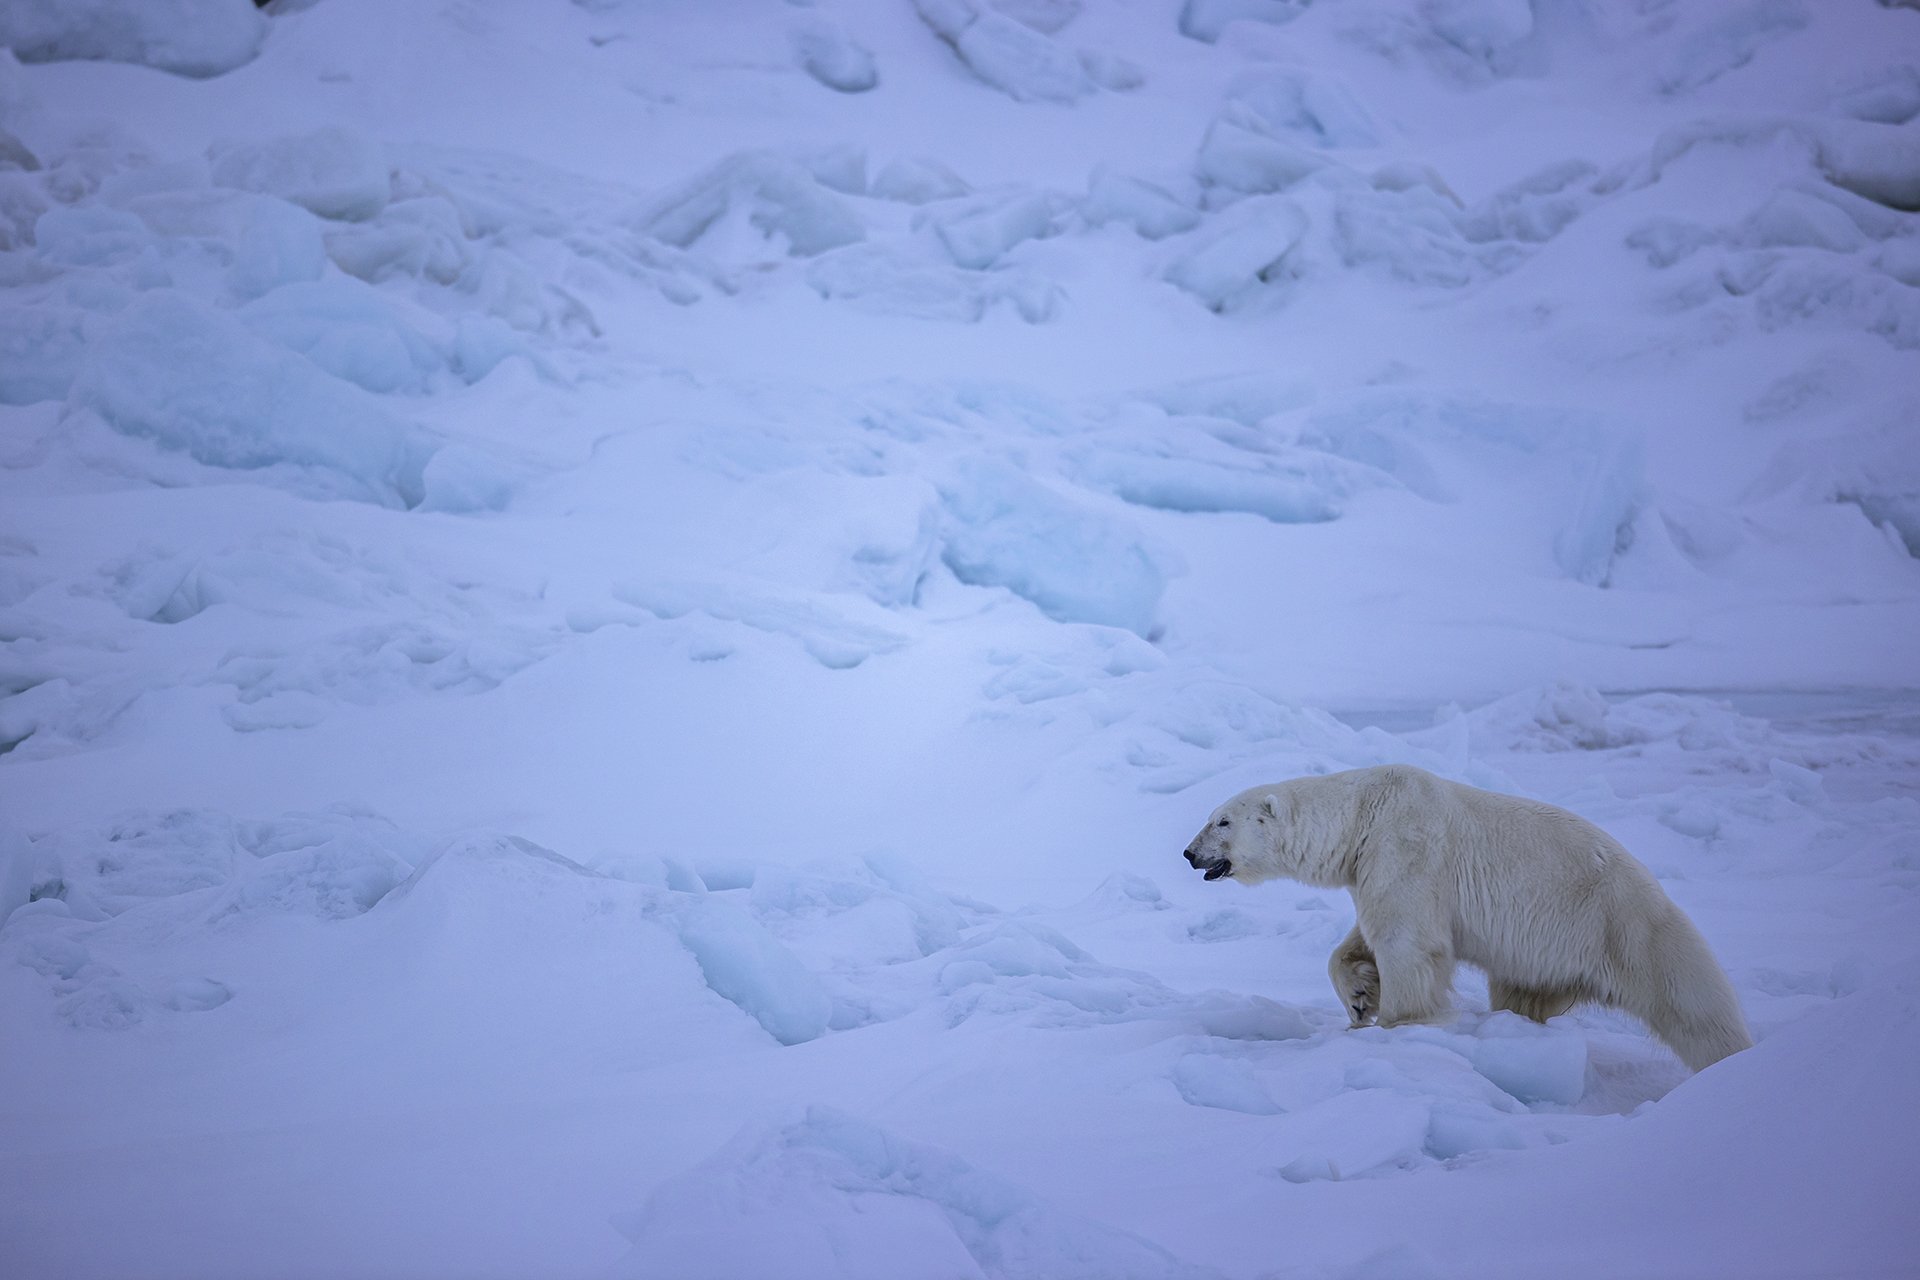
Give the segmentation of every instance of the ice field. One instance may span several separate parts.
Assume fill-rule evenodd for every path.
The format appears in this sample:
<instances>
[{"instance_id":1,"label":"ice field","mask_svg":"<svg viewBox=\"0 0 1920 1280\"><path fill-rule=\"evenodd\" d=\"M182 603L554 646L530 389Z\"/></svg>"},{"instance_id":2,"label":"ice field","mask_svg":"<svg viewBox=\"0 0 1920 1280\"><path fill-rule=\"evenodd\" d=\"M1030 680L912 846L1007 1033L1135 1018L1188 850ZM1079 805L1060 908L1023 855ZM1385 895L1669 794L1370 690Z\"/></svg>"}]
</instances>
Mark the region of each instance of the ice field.
<instances>
[{"instance_id":1,"label":"ice field","mask_svg":"<svg viewBox=\"0 0 1920 1280\"><path fill-rule=\"evenodd\" d=\"M0 7L0 453L0 1274L10 1277L1303 1280L1891 1279L1920 1262L1920 6L1895 0L280 0L11 0ZM1463 968L1448 1024L1351 1030L1324 966L1354 918L1345 892L1204 882L1179 854L1216 805L1244 786L1386 762L1566 806L1618 837L1697 923L1734 982L1758 1044L1694 1076L1634 1018L1589 1006L1541 1025L1489 1010L1484 980Z\"/></svg>"}]
</instances>

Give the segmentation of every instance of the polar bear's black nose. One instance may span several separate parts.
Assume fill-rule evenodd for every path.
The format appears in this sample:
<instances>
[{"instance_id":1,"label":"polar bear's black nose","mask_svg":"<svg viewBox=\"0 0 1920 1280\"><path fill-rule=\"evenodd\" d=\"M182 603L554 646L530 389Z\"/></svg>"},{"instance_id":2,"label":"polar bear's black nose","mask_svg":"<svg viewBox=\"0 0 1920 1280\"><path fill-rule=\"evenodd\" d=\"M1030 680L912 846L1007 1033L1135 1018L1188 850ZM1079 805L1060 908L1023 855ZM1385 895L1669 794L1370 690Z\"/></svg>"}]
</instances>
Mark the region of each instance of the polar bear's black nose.
<instances>
[{"instance_id":1,"label":"polar bear's black nose","mask_svg":"<svg viewBox=\"0 0 1920 1280\"><path fill-rule=\"evenodd\" d=\"M1195 852L1190 846L1185 852L1184 856L1191 865L1195 864Z\"/></svg>"}]
</instances>

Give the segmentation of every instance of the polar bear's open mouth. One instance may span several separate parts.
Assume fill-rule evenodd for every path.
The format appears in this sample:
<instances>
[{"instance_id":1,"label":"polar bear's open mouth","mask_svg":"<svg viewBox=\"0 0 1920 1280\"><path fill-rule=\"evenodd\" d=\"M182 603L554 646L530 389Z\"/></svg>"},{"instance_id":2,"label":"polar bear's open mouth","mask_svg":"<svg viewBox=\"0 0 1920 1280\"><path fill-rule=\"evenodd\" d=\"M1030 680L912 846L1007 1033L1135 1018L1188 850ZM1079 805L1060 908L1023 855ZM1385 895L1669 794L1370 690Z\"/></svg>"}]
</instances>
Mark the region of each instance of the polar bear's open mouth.
<instances>
[{"instance_id":1,"label":"polar bear's open mouth","mask_svg":"<svg viewBox=\"0 0 1920 1280\"><path fill-rule=\"evenodd\" d=\"M1207 866L1204 875L1205 880L1212 881L1230 873L1231 869L1231 862L1222 861Z\"/></svg>"}]
</instances>

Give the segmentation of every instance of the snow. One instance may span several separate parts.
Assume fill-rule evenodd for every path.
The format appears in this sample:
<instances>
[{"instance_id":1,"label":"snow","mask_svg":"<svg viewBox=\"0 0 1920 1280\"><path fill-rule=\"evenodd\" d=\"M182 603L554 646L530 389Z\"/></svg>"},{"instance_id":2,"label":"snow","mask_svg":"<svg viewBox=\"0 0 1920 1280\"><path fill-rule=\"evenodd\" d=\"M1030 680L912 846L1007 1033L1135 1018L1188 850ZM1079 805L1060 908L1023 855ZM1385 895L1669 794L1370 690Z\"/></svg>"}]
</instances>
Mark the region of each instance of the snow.
<instances>
[{"instance_id":1,"label":"snow","mask_svg":"<svg viewBox=\"0 0 1920 1280\"><path fill-rule=\"evenodd\" d=\"M1920 451L1920 11L1792 0L1603 5L1564 0L831 0L756 7L547 0L395 7L372 0L25 0L0 13L0 497L0 1274L130 1276L1891 1277L1912 1271L1920 905ZM1631 1017L1585 1006L1543 1025L1495 1012L1470 971L1440 1025L1351 1030L1324 967L1354 918L1344 892L1202 883L1177 854L1221 798L1260 782L1393 761L1575 809L1645 861L1724 961L1759 1043L1694 1077Z\"/></svg>"},{"instance_id":2,"label":"snow","mask_svg":"<svg viewBox=\"0 0 1920 1280\"><path fill-rule=\"evenodd\" d=\"M266 22L248 0L17 0L0 13L0 41L24 62L94 59L141 64L190 77L213 77L231 71L253 59L266 33Z\"/></svg>"}]
</instances>

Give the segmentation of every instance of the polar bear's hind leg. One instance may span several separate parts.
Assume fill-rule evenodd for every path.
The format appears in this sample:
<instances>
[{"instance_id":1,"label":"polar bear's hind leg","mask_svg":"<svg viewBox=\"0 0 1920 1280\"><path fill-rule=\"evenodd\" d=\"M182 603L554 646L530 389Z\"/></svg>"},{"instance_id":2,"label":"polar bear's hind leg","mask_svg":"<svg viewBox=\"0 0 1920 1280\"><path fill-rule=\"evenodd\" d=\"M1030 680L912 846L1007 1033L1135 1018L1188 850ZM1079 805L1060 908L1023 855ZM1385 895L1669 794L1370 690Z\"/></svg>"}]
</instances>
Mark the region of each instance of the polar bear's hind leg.
<instances>
[{"instance_id":1,"label":"polar bear's hind leg","mask_svg":"<svg viewBox=\"0 0 1920 1280\"><path fill-rule=\"evenodd\" d=\"M1639 1017L1695 1072L1753 1044L1734 989L1693 924L1675 907L1651 928L1649 953L1634 964L1623 965L1616 998L1607 1001Z\"/></svg>"}]
</instances>

